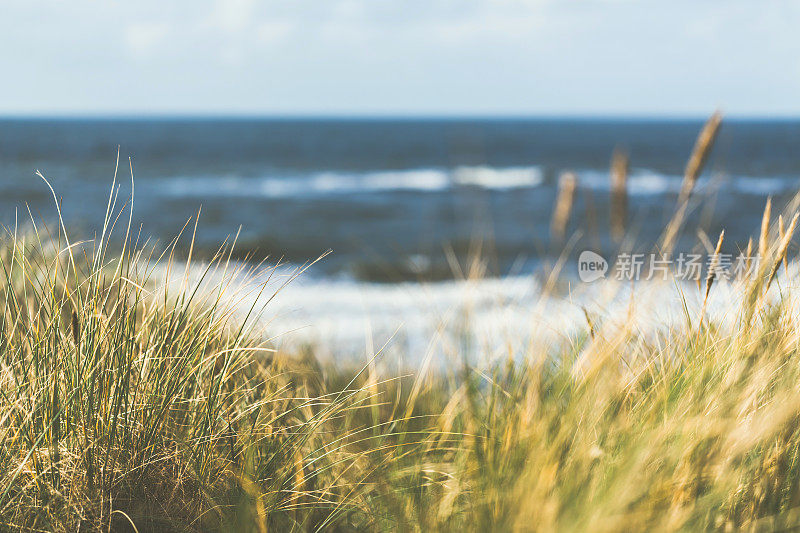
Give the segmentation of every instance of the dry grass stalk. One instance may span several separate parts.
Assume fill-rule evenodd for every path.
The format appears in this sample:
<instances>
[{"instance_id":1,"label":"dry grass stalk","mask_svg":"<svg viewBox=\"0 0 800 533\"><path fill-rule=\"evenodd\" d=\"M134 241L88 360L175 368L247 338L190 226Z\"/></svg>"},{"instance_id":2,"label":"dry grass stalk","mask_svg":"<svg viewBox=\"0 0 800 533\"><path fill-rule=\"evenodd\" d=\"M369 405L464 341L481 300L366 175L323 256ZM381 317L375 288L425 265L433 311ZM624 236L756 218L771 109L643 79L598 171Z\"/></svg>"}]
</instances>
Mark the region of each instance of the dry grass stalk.
<instances>
[{"instance_id":1,"label":"dry grass stalk","mask_svg":"<svg viewBox=\"0 0 800 533\"><path fill-rule=\"evenodd\" d=\"M551 221L551 233L554 239L559 240L563 240L574 202L576 187L577 189L577 178L574 173L570 172L563 173L559 180L559 191L556 202L556 206Z\"/></svg>"},{"instance_id":2,"label":"dry grass stalk","mask_svg":"<svg viewBox=\"0 0 800 533\"><path fill-rule=\"evenodd\" d=\"M779 237L780 241L783 241L785 236L786 232L783 216L779 214ZM785 253L783 256L783 263L785 272L788 273L788 267L786 255Z\"/></svg>"},{"instance_id":3,"label":"dry grass stalk","mask_svg":"<svg viewBox=\"0 0 800 533\"><path fill-rule=\"evenodd\" d=\"M795 214L790 223L789 226L780 242L774 262L767 281L766 289L768 290L783 260L785 259L787 251L797 224L799 214Z\"/></svg>"},{"instance_id":4,"label":"dry grass stalk","mask_svg":"<svg viewBox=\"0 0 800 533\"><path fill-rule=\"evenodd\" d=\"M724 238L724 229L720 234L711 261L709 265L706 279L704 299L704 306L709 294L712 286L717 276L717 269L719 265L719 256Z\"/></svg>"},{"instance_id":5,"label":"dry grass stalk","mask_svg":"<svg viewBox=\"0 0 800 533\"><path fill-rule=\"evenodd\" d=\"M720 234L713 254L710 261L706 278L704 297L700 312L698 324L702 325L704 318L708 299L710 291L717 276L717 269L719 265L719 256L724 238L724 229ZM698 328L698 336L700 333L702 329ZM698 277L698 289L699 287L700 281Z\"/></svg>"},{"instance_id":6,"label":"dry grass stalk","mask_svg":"<svg viewBox=\"0 0 800 533\"><path fill-rule=\"evenodd\" d=\"M683 224L688 206L688 202L714 143L722 118L721 113L717 110L708 120L699 134L686 168L678 200L678 206L675 213L665 229L661 245L663 253L670 255L679 231Z\"/></svg>"},{"instance_id":7,"label":"dry grass stalk","mask_svg":"<svg viewBox=\"0 0 800 533\"><path fill-rule=\"evenodd\" d=\"M584 315L586 321L589 328L589 333L591 338L594 339L595 337L595 325L588 312L585 306L582 306L582 308Z\"/></svg>"},{"instance_id":8,"label":"dry grass stalk","mask_svg":"<svg viewBox=\"0 0 800 533\"><path fill-rule=\"evenodd\" d=\"M717 110L708 120L701 131L694 146L692 153L685 170L684 177L679 198L679 203L686 202L694 189L698 178L701 173L713 146L722 120L722 114Z\"/></svg>"},{"instance_id":9,"label":"dry grass stalk","mask_svg":"<svg viewBox=\"0 0 800 533\"><path fill-rule=\"evenodd\" d=\"M585 209L586 225L591 233L591 238L594 245L599 248L601 246L597 220L598 220L594 197L590 189L586 188L581 191L581 193L585 203Z\"/></svg>"},{"instance_id":10,"label":"dry grass stalk","mask_svg":"<svg viewBox=\"0 0 800 533\"><path fill-rule=\"evenodd\" d=\"M748 240L745 257L745 272L749 273L752 263L753 241L752 236Z\"/></svg>"},{"instance_id":11,"label":"dry grass stalk","mask_svg":"<svg viewBox=\"0 0 800 533\"><path fill-rule=\"evenodd\" d=\"M612 236L617 242L621 241L624 235L627 217L627 207L628 203L627 194L627 182L629 161L627 156L622 150L616 150L613 155L611 165L611 211L610 215Z\"/></svg>"},{"instance_id":12,"label":"dry grass stalk","mask_svg":"<svg viewBox=\"0 0 800 533\"><path fill-rule=\"evenodd\" d=\"M767 200L762 217L759 239L759 248L758 252L761 260L765 259L767 254L769 241L769 224L771 216L771 197L767 199Z\"/></svg>"},{"instance_id":13,"label":"dry grass stalk","mask_svg":"<svg viewBox=\"0 0 800 533\"><path fill-rule=\"evenodd\" d=\"M665 230L661 245L662 253L666 256L670 255L675 244L679 230L682 224L688 204L684 202L678 208L675 214L668 224Z\"/></svg>"}]
</instances>

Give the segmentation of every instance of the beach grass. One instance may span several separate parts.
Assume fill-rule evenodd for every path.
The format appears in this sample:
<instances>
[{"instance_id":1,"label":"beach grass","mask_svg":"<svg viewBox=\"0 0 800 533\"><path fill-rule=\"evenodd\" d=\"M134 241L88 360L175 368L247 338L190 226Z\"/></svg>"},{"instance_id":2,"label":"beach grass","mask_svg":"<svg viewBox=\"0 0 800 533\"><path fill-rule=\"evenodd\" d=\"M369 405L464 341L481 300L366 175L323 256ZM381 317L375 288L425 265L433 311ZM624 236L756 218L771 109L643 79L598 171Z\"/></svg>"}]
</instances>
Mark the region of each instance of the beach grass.
<instances>
[{"instance_id":1,"label":"beach grass","mask_svg":"<svg viewBox=\"0 0 800 533\"><path fill-rule=\"evenodd\" d=\"M113 186L104 226L96 238L74 243L63 226L7 230L0 246L0 297L4 302L0 338L0 530L19 531L573 531L776 530L800 526L800 339L796 295L776 273L794 262L789 250L797 219L778 225L767 210L759 244L763 256L750 277L735 282L741 298L732 303L727 324L715 323L705 312L705 301L721 281L709 276L701 288L704 305L697 315L686 308L684 323L644 333L628 318L588 319L585 330L546 344L536 343L479 367L467 360L449 369L422 368L399 376L377 372L374 358L360 368L321 364L311 353L277 353L258 325L269 312L269 298L244 298L270 290L270 267L242 267L230 260L233 243L225 243L211 261L193 264L191 254L179 265L173 255L176 241L160 249L136 238L129 205L118 208ZM244 275L257 281L243 289L235 281ZM190 242L197 225L188 224L182 236ZM241 306L248 301L266 301L266 308Z\"/></svg>"}]
</instances>

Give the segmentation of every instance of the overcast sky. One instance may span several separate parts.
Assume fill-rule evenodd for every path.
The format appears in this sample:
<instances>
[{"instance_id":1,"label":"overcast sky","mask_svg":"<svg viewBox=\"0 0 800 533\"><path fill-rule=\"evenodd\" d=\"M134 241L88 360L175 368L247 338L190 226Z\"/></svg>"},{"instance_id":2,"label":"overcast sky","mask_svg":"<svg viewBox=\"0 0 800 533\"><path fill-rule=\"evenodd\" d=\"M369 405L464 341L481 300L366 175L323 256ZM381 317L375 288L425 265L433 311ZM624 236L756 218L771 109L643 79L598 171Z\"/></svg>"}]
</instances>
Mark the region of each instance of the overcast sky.
<instances>
[{"instance_id":1,"label":"overcast sky","mask_svg":"<svg viewBox=\"0 0 800 533\"><path fill-rule=\"evenodd\" d=\"M793 0L195 0L68 0L0 0L0 114L116 114L147 113L295 114L576 115L705 115L719 106L730 115L800 116L800 2Z\"/></svg>"}]
</instances>

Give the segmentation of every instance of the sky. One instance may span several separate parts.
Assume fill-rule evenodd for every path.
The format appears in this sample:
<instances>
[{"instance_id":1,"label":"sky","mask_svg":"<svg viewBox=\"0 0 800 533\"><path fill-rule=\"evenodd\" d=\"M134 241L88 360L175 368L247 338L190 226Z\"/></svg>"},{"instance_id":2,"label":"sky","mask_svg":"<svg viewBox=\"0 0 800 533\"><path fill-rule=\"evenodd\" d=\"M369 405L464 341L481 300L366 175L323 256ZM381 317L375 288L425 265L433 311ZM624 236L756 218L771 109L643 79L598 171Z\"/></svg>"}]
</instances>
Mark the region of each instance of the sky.
<instances>
[{"instance_id":1,"label":"sky","mask_svg":"<svg viewBox=\"0 0 800 533\"><path fill-rule=\"evenodd\" d=\"M326 115L560 115L703 116L718 108L733 116L800 116L800 2L791 0L171 0L0 0L0 115L121 114Z\"/></svg>"}]
</instances>

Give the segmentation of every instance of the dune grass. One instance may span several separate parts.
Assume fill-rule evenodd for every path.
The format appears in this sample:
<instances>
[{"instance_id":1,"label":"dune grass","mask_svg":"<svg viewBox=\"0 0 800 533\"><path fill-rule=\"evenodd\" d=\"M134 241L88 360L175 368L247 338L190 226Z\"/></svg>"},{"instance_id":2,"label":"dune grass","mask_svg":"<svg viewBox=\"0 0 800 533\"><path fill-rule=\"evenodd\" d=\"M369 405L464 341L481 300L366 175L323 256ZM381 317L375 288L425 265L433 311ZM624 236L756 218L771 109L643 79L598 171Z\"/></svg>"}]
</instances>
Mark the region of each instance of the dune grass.
<instances>
[{"instance_id":1,"label":"dune grass","mask_svg":"<svg viewBox=\"0 0 800 533\"><path fill-rule=\"evenodd\" d=\"M736 283L742 296L727 327L687 312L684 325L646 334L624 321L588 321L585 332L546 346L535 344L500 363L386 377L376 372L374 362L349 371L321 365L309 354L293 356L274 352L257 327L263 308L243 309L233 279L245 274L257 281L246 290L266 292L269 267L243 273L230 260L232 246L223 246L211 262L193 266L201 279L189 281L190 253L183 276L173 259L174 243L161 252L131 236L132 223L111 195L102 233L91 241L71 242L63 225L21 233L9 229L0 243L0 297L4 302L0 331L0 531L445 531L530 530L601 531L731 529L772 530L800 525L800 339L796 295L775 276L787 257L796 219L775 235L768 211L759 246L764 256L753 276ZM701 288L707 298L719 281L710 276Z\"/></svg>"}]
</instances>

